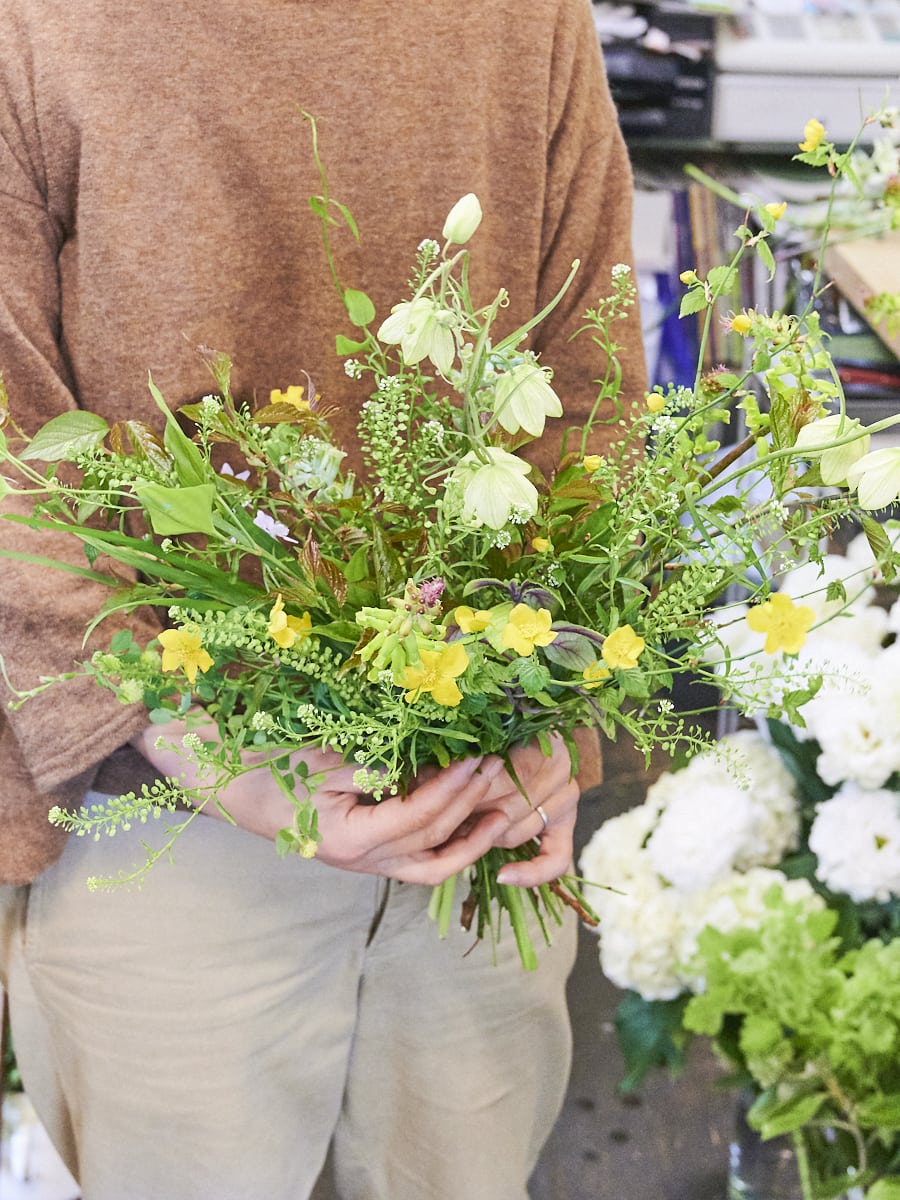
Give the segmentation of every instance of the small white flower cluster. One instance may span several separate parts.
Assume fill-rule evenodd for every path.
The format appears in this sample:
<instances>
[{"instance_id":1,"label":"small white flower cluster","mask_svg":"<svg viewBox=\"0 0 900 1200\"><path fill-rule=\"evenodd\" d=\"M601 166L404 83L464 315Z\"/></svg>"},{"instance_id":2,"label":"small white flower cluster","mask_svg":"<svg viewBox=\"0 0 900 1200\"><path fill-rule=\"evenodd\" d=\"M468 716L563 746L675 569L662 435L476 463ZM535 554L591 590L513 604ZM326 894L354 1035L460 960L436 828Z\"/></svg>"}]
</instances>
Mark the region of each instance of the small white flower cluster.
<instances>
[{"instance_id":1,"label":"small white flower cluster","mask_svg":"<svg viewBox=\"0 0 900 1200\"><path fill-rule=\"evenodd\" d=\"M852 783L845 783L832 798L819 804L808 842L818 860L817 874L832 891L844 893L856 902L871 900L883 903L900 894L900 795L895 791L884 789L865 790Z\"/></svg>"},{"instance_id":2,"label":"small white flower cluster","mask_svg":"<svg viewBox=\"0 0 900 1200\"><path fill-rule=\"evenodd\" d=\"M742 731L722 739L721 747L696 755L682 771L665 774L649 788L645 803L604 823L589 842L580 859L581 873L592 885L587 893L600 918L599 933L601 968L614 985L639 992L645 999L671 999L685 990L701 987L692 965L700 932L709 924L723 931L759 923L766 910L762 899L770 887L778 884L791 900L806 898L813 908L822 903L805 880L789 881L773 866L798 845L799 821L794 779L762 736L752 731Z\"/></svg>"}]
</instances>

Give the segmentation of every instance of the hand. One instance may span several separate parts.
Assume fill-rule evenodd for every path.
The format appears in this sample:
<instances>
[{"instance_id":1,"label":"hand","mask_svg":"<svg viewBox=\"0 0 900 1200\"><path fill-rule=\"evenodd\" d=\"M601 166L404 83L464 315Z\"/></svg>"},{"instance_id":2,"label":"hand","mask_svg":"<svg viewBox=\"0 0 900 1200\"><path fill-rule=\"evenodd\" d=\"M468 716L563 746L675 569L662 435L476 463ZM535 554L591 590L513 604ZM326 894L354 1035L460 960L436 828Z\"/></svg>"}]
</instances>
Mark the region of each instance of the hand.
<instances>
[{"instance_id":1,"label":"hand","mask_svg":"<svg viewBox=\"0 0 900 1200\"><path fill-rule=\"evenodd\" d=\"M404 799L395 795L372 805L353 784L354 769L332 751L304 750L291 755L293 763L302 758L317 779L312 799L317 809L322 840L317 853L319 860L344 870L387 876L408 882L430 885L440 883L482 857L510 822L496 806L483 804L503 763L498 759L467 759L435 774ZM220 805L241 828L270 839L293 822L294 807L273 779L264 754L246 753L243 762L254 767L230 782L217 796ZM186 787L204 786L199 764L175 750L155 747L160 728L143 730L132 742L160 772L183 781ZM165 730L166 739L177 744L186 728L182 722L172 722ZM214 725L194 729L203 740L214 740L217 735ZM202 810L210 816L225 817L213 801Z\"/></svg>"},{"instance_id":2,"label":"hand","mask_svg":"<svg viewBox=\"0 0 900 1200\"><path fill-rule=\"evenodd\" d=\"M503 812L507 819L506 827L495 840L494 845L513 849L536 836L540 838L540 851L531 861L504 866L498 876L499 882L531 887L553 880L570 869L574 852L573 839L580 789L573 776L570 755L561 737L554 737L552 755L545 755L536 741L514 748L509 756L524 793L505 770L496 777L484 803ZM537 810L539 805L547 818L546 828Z\"/></svg>"}]
</instances>

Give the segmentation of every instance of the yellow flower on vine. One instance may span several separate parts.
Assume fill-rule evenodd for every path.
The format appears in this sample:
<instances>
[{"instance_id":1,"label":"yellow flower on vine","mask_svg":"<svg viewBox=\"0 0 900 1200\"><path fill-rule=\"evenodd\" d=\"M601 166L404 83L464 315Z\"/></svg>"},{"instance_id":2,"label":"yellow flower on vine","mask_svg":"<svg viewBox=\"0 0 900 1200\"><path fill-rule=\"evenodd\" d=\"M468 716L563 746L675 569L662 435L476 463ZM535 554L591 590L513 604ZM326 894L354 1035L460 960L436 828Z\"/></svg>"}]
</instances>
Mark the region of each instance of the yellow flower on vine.
<instances>
[{"instance_id":1,"label":"yellow flower on vine","mask_svg":"<svg viewBox=\"0 0 900 1200\"><path fill-rule=\"evenodd\" d=\"M194 683L198 670L204 673L213 665L213 659L203 647L200 633L196 626L186 626L181 628L164 630L157 637L163 649L161 661L162 670L168 672L182 668L190 683Z\"/></svg>"},{"instance_id":2,"label":"yellow flower on vine","mask_svg":"<svg viewBox=\"0 0 900 1200\"><path fill-rule=\"evenodd\" d=\"M763 209L777 222L785 213L788 203L784 201L779 203L773 202L765 204Z\"/></svg>"},{"instance_id":3,"label":"yellow flower on vine","mask_svg":"<svg viewBox=\"0 0 900 1200\"><path fill-rule=\"evenodd\" d=\"M420 650L421 664L406 666L401 685L407 689L403 699L411 703L424 693L429 693L436 703L449 707L456 707L463 696L455 680L465 672L469 664L468 656L463 645L458 641L435 651Z\"/></svg>"},{"instance_id":4,"label":"yellow flower on vine","mask_svg":"<svg viewBox=\"0 0 900 1200\"><path fill-rule=\"evenodd\" d=\"M806 152L812 152L819 146L825 135L825 128L821 122L812 117L806 124L804 128L804 140L798 144L801 151Z\"/></svg>"},{"instance_id":5,"label":"yellow flower on vine","mask_svg":"<svg viewBox=\"0 0 900 1200\"><path fill-rule=\"evenodd\" d=\"M583 670L584 687L589 689L598 687L606 680L610 677L610 670L598 660Z\"/></svg>"},{"instance_id":6,"label":"yellow flower on vine","mask_svg":"<svg viewBox=\"0 0 900 1200\"><path fill-rule=\"evenodd\" d=\"M541 537L536 537L532 539L533 550L538 553L545 553L551 548L551 544L548 539Z\"/></svg>"},{"instance_id":7,"label":"yellow flower on vine","mask_svg":"<svg viewBox=\"0 0 900 1200\"><path fill-rule=\"evenodd\" d=\"M475 610L467 606L458 606L454 612L454 620L464 634L478 633L489 627L494 615L491 610Z\"/></svg>"},{"instance_id":8,"label":"yellow flower on vine","mask_svg":"<svg viewBox=\"0 0 900 1200\"><path fill-rule=\"evenodd\" d=\"M269 623L267 632L278 645L285 649L291 648L308 637L312 626L311 615L307 612L298 618L289 615L284 612L284 603L280 593L269 613L268 619Z\"/></svg>"},{"instance_id":9,"label":"yellow flower on vine","mask_svg":"<svg viewBox=\"0 0 900 1200\"><path fill-rule=\"evenodd\" d=\"M603 464L603 456L596 454L585 455L582 461L582 465L586 472L592 473L598 470Z\"/></svg>"},{"instance_id":10,"label":"yellow flower on vine","mask_svg":"<svg viewBox=\"0 0 900 1200\"><path fill-rule=\"evenodd\" d=\"M666 398L658 392L652 392L647 395L646 403L648 410L654 414L662 411L666 404Z\"/></svg>"},{"instance_id":11,"label":"yellow flower on vine","mask_svg":"<svg viewBox=\"0 0 900 1200\"><path fill-rule=\"evenodd\" d=\"M733 330L742 336L745 336L751 330L753 323L752 317L747 312L741 312L734 315L731 321L731 326Z\"/></svg>"},{"instance_id":12,"label":"yellow flower on vine","mask_svg":"<svg viewBox=\"0 0 900 1200\"><path fill-rule=\"evenodd\" d=\"M523 657L532 654L536 646L545 646L554 641L557 636L556 632L551 630L552 617L550 611L542 608L536 610L520 602L513 607L501 635L501 644L504 649L512 649Z\"/></svg>"},{"instance_id":13,"label":"yellow flower on vine","mask_svg":"<svg viewBox=\"0 0 900 1200\"><path fill-rule=\"evenodd\" d=\"M273 389L270 393L270 404L274 405L281 404L286 404L303 411L308 411L310 406L306 390L298 385L291 385L284 391Z\"/></svg>"},{"instance_id":14,"label":"yellow flower on vine","mask_svg":"<svg viewBox=\"0 0 900 1200\"><path fill-rule=\"evenodd\" d=\"M637 666L638 660L646 645L645 640L637 634L629 623L618 628L605 638L601 652L604 662L612 669L631 669Z\"/></svg>"},{"instance_id":15,"label":"yellow flower on vine","mask_svg":"<svg viewBox=\"0 0 900 1200\"><path fill-rule=\"evenodd\" d=\"M766 653L774 654L781 650L788 654L795 654L799 652L815 619L815 612L811 607L796 604L790 596L781 592L776 592L766 601L750 608L746 616L747 623L754 632L766 634L764 649Z\"/></svg>"}]
</instances>

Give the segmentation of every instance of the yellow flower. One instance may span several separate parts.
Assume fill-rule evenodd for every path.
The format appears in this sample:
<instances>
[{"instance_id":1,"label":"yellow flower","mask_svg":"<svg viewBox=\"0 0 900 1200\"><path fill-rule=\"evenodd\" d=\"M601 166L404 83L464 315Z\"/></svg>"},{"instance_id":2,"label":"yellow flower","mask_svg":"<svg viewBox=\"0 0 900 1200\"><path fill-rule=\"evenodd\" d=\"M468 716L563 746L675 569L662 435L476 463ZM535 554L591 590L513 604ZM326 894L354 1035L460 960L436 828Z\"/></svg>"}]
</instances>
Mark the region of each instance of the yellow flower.
<instances>
[{"instance_id":1,"label":"yellow flower","mask_svg":"<svg viewBox=\"0 0 900 1200\"><path fill-rule=\"evenodd\" d=\"M600 469L603 463L603 457L596 454L591 454L584 457L582 461L582 465L586 472L591 473Z\"/></svg>"},{"instance_id":2,"label":"yellow flower","mask_svg":"<svg viewBox=\"0 0 900 1200\"><path fill-rule=\"evenodd\" d=\"M601 652L604 661L612 669L630 669L636 666L640 655L644 649L646 644L644 639L637 635L629 623L618 628L605 638Z\"/></svg>"},{"instance_id":3,"label":"yellow flower","mask_svg":"<svg viewBox=\"0 0 900 1200\"><path fill-rule=\"evenodd\" d=\"M659 412L665 407L666 401L665 397L657 392L653 392L647 395L647 407L650 412L655 413Z\"/></svg>"},{"instance_id":4,"label":"yellow flower","mask_svg":"<svg viewBox=\"0 0 900 1200\"><path fill-rule=\"evenodd\" d=\"M812 152L819 146L825 135L825 128L821 122L814 118L807 122L804 128L804 140L798 144L801 151L806 152Z\"/></svg>"},{"instance_id":5,"label":"yellow flower","mask_svg":"<svg viewBox=\"0 0 900 1200\"><path fill-rule=\"evenodd\" d=\"M203 649L199 630L194 626L188 626L178 629L166 629L158 635L158 639L163 648L161 664L163 671L174 671L181 667L192 685L195 681L198 670L205 673L213 664L213 658Z\"/></svg>"},{"instance_id":6,"label":"yellow flower","mask_svg":"<svg viewBox=\"0 0 900 1200\"><path fill-rule=\"evenodd\" d=\"M691 285L697 282L698 278L695 269L689 269L681 272L679 276L680 281L686 285Z\"/></svg>"},{"instance_id":7,"label":"yellow flower","mask_svg":"<svg viewBox=\"0 0 900 1200\"><path fill-rule=\"evenodd\" d=\"M509 615L507 623L502 632L501 644L504 649L512 649L522 656L530 655L537 646L545 646L554 641L558 635L550 629L552 618L551 613L544 608L536 610L525 604L519 603L514 606Z\"/></svg>"},{"instance_id":8,"label":"yellow flower","mask_svg":"<svg viewBox=\"0 0 900 1200\"><path fill-rule=\"evenodd\" d=\"M743 336L747 334L752 327L753 322L751 317L745 312L741 312L732 317L731 326L733 330Z\"/></svg>"},{"instance_id":9,"label":"yellow flower","mask_svg":"<svg viewBox=\"0 0 900 1200\"><path fill-rule=\"evenodd\" d=\"M754 632L766 634L764 649L766 653L774 654L781 650L793 655L799 652L815 619L815 611L810 607L796 604L788 594L774 593L767 601L750 608L746 616L747 623Z\"/></svg>"},{"instance_id":10,"label":"yellow flower","mask_svg":"<svg viewBox=\"0 0 900 1200\"><path fill-rule=\"evenodd\" d=\"M467 606L458 606L454 612L454 619L463 633L468 634L480 632L489 626L494 614L489 610L474 610Z\"/></svg>"},{"instance_id":11,"label":"yellow flower","mask_svg":"<svg viewBox=\"0 0 900 1200\"><path fill-rule=\"evenodd\" d=\"M309 410L309 401L305 389L297 385L291 385L284 391L273 389L270 393L270 404L274 405L281 404L286 404L304 411Z\"/></svg>"},{"instance_id":12,"label":"yellow flower","mask_svg":"<svg viewBox=\"0 0 900 1200\"><path fill-rule=\"evenodd\" d=\"M456 707L463 696L455 681L467 669L469 662L465 649L461 643L455 642L433 652L424 650L420 652L421 666L406 666L401 685L408 689L403 698L408 702L413 702L423 693L430 693L436 703L450 707Z\"/></svg>"},{"instance_id":13,"label":"yellow flower","mask_svg":"<svg viewBox=\"0 0 900 1200\"><path fill-rule=\"evenodd\" d=\"M548 539L541 537L536 537L532 539L532 546L537 553L545 553L551 548L551 544Z\"/></svg>"},{"instance_id":14,"label":"yellow flower","mask_svg":"<svg viewBox=\"0 0 900 1200\"><path fill-rule=\"evenodd\" d=\"M307 612L300 618L287 615L284 611L284 604L280 593L269 613L268 633L278 645L285 649L293 647L296 643L301 642L308 636L312 626L311 615Z\"/></svg>"},{"instance_id":15,"label":"yellow flower","mask_svg":"<svg viewBox=\"0 0 900 1200\"><path fill-rule=\"evenodd\" d=\"M785 213L787 206L787 201L779 203L774 202L765 204L763 209L777 222Z\"/></svg>"},{"instance_id":16,"label":"yellow flower","mask_svg":"<svg viewBox=\"0 0 900 1200\"><path fill-rule=\"evenodd\" d=\"M583 670L584 687L589 689L599 687L602 682L610 677L610 670L598 661Z\"/></svg>"}]
</instances>

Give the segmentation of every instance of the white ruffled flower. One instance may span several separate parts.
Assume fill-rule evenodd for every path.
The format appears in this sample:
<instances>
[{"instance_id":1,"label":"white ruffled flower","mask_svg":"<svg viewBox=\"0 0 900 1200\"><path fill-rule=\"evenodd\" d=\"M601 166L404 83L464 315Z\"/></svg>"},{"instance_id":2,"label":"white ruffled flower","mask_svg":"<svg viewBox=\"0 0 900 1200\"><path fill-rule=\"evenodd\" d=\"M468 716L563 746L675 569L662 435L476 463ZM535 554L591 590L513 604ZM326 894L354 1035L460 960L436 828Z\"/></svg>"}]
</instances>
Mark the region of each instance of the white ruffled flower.
<instances>
[{"instance_id":1,"label":"white ruffled flower","mask_svg":"<svg viewBox=\"0 0 900 1200\"><path fill-rule=\"evenodd\" d=\"M455 354L455 341L453 333L456 317L450 310L445 309L428 297L419 297L413 300L395 305L378 330L378 338L388 344L399 344L403 360L408 365L415 365L428 357L439 373L444 376L450 371Z\"/></svg>"},{"instance_id":2,"label":"white ruffled flower","mask_svg":"<svg viewBox=\"0 0 900 1200\"><path fill-rule=\"evenodd\" d=\"M484 451L490 461L483 463L475 451L468 452L452 471L447 481L447 494L451 510L458 504L464 521L476 526L485 525L493 529L501 529L510 521L523 522L536 514L539 502L537 490L526 477L531 469L530 464L499 447L487 447Z\"/></svg>"},{"instance_id":3,"label":"white ruffled flower","mask_svg":"<svg viewBox=\"0 0 900 1200\"><path fill-rule=\"evenodd\" d=\"M900 767L900 642L896 643L876 656L857 655L855 661L856 674L865 682L855 690L840 692L825 689L804 708L805 736L817 740L821 749L816 766L817 773L830 787L848 781L870 789L881 788ZM851 660L848 655L844 660L849 669Z\"/></svg>"},{"instance_id":4,"label":"white ruffled flower","mask_svg":"<svg viewBox=\"0 0 900 1200\"><path fill-rule=\"evenodd\" d=\"M563 411L560 400L550 385L548 373L533 360L528 360L499 375L494 392L493 409L499 423L509 433L517 433L522 428L533 437L539 437L543 433L546 417L560 417Z\"/></svg>"},{"instance_id":5,"label":"white ruffled flower","mask_svg":"<svg viewBox=\"0 0 900 1200\"><path fill-rule=\"evenodd\" d=\"M681 772L664 774L648 791L648 798L662 808L656 827L647 842L647 853L660 875L676 887L689 892L704 889L733 870L772 865L798 844L799 821L794 780L776 753L755 731L742 731L722 739L719 750L697 754Z\"/></svg>"},{"instance_id":6,"label":"white ruffled flower","mask_svg":"<svg viewBox=\"0 0 900 1200\"><path fill-rule=\"evenodd\" d=\"M848 472L853 465L868 452L871 440L870 436L863 433L861 422L857 419L838 413L821 418L806 425L799 430L795 445L797 451L805 453L811 458L819 458L821 480L827 485L843 485L846 481ZM855 435L853 440L844 445L825 449L830 443Z\"/></svg>"},{"instance_id":7,"label":"white ruffled flower","mask_svg":"<svg viewBox=\"0 0 900 1200\"><path fill-rule=\"evenodd\" d=\"M852 784L846 784L832 798L819 804L809 837L810 848L818 858L816 875L831 891L846 894L855 902L871 900L886 902L893 896L900 895L900 794L884 789L866 791Z\"/></svg>"}]
</instances>

